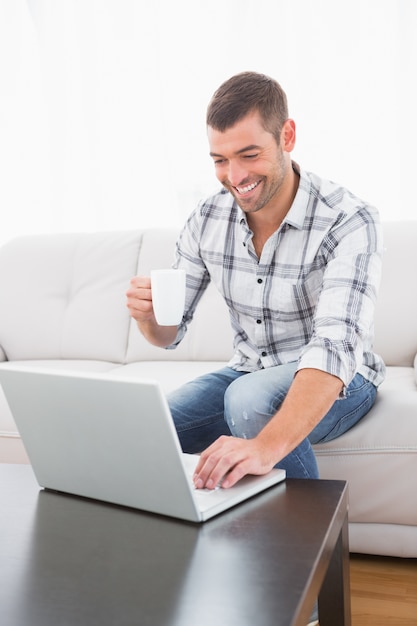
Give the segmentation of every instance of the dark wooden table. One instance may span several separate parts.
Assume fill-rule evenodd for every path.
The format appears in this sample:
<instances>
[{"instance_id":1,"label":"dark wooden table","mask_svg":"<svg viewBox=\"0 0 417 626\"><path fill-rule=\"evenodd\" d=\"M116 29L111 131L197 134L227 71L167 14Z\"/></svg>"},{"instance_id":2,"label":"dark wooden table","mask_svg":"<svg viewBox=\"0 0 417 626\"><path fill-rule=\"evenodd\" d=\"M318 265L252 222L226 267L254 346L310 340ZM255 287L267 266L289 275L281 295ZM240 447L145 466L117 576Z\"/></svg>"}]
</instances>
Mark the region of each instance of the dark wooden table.
<instances>
[{"instance_id":1,"label":"dark wooden table","mask_svg":"<svg viewBox=\"0 0 417 626\"><path fill-rule=\"evenodd\" d=\"M0 465L0 624L4 626L306 626L316 598L319 594L320 626L350 626L350 609L347 516L347 486L343 481L325 481L289 480L201 525L197 525L79 498L39 490L30 466Z\"/></svg>"}]
</instances>

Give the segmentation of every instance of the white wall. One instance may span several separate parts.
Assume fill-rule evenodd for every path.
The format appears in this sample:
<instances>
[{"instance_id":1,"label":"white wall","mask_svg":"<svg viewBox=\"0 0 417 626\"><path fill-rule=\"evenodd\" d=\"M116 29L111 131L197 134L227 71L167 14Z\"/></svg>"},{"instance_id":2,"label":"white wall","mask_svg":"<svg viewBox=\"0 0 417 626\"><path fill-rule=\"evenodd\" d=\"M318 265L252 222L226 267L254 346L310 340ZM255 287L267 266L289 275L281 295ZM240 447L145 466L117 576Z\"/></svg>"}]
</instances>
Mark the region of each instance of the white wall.
<instances>
[{"instance_id":1,"label":"white wall","mask_svg":"<svg viewBox=\"0 0 417 626\"><path fill-rule=\"evenodd\" d=\"M245 70L261 71L277 78L287 92L291 115L298 125L298 143L293 157L305 168L344 184L379 208L383 219L415 219L416 209L412 188L417 134L416 118L417 2L411 0L209 0L20 0L0 0L0 203L2 219L0 243L19 233L119 229L181 224L198 200L217 186L208 152L204 123L207 103L216 87L232 74Z\"/></svg>"}]
</instances>

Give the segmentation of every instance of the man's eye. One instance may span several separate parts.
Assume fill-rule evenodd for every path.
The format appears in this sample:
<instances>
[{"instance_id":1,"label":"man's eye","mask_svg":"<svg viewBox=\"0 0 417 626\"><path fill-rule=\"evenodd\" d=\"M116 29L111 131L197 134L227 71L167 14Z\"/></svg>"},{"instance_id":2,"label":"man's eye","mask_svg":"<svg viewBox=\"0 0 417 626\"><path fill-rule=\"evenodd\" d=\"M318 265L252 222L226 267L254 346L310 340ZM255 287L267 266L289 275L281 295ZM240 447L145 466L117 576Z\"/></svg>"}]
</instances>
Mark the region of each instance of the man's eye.
<instances>
[{"instance_id":1,"label":"man's eye","mask_svg":"<svg viewBox=\"0 0 417 626\"><path fill-rule=\"evenodd\" d=\"M256 154L250 154L244 155L244 158L249 159L253 159L257 157L258 156L257 152Z\"/></svg>"},{"instance_id":2,"label":"man's eye","mask_svg":"<svg viewBox=\"0 0 417 626\"><path fill-rule=\"evenodd\" d=\"M223 165L221 164L225 163L225 160L224 159L215 159L214 162L215 165Z\"/></svg>"}]
</instances>

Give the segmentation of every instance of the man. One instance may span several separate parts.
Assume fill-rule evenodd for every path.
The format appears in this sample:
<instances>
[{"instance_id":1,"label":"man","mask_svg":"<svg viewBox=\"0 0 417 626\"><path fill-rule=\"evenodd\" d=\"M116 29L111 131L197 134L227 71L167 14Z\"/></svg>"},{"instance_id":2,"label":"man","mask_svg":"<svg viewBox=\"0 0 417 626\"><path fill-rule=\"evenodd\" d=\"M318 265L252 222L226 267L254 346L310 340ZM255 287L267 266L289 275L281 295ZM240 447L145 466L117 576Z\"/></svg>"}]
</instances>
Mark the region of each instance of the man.
<instances>
[{"instance_id":1,"label":"man","mask_svg":"<svg viewBox=\"0 0 417 626\"><path fill-rule=\"evenodd\" d=\"M207 111L208 140L217 178L224 188L199 206L190 216L177 242L176 265L187 271L187 299L183 320L179 327L159 327L154 319L149 277L134 277L127 293L127 305L141 332L154 345L173 348L181 341L200 297L211 279L226 300L234 333L234 356L227 367L192 381L169 395L168 401L184 452L202 452L194 477L197 488L214 488L221 480L224 489L233 485L246 474L264 474L276 466L285 468L289 477L317 478L318 470L311 444L333 439L352 427L370 410L384 375L384 363L372 350L373 315L381 267L381 232L377 211L341 187L302 170L290 157L296 142L296 125L288 115L286 96L278 83L269 77L249 71L230 78L215 92Z\"/></svg>"}]
</instances>

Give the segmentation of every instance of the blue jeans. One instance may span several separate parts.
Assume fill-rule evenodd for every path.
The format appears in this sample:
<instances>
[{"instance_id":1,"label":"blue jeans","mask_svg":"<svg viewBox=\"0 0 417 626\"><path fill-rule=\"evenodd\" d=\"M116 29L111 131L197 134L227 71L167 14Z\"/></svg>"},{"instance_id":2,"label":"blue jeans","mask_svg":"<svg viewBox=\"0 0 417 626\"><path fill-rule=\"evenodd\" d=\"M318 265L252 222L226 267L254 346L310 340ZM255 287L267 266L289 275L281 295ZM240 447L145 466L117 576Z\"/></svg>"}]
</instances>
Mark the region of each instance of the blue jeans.
<instances>
[{"instance_id":1,"label":"blue jeans","mask_svg":"<svg viewBox=\"0 0 417 626\"><path fill-rule=\"evenodd\" d=\"M228 367L196 378L168 395L168 401L183 452L198 453L206 448L221 435L231 435L242 438L254 438L276 412L282 403L292 382L297 366L296 362L269 368L250 373L238 372ZM309 478L318 478L318 468L311 444L333 440L347 431L363 417L373 405L377 390L375 386L361 375L357 373L346 390L346 396L335 401L330 410L305 440L280 462L276 466L285 469L288 477Z\"/></svg>"}]
</instances>

